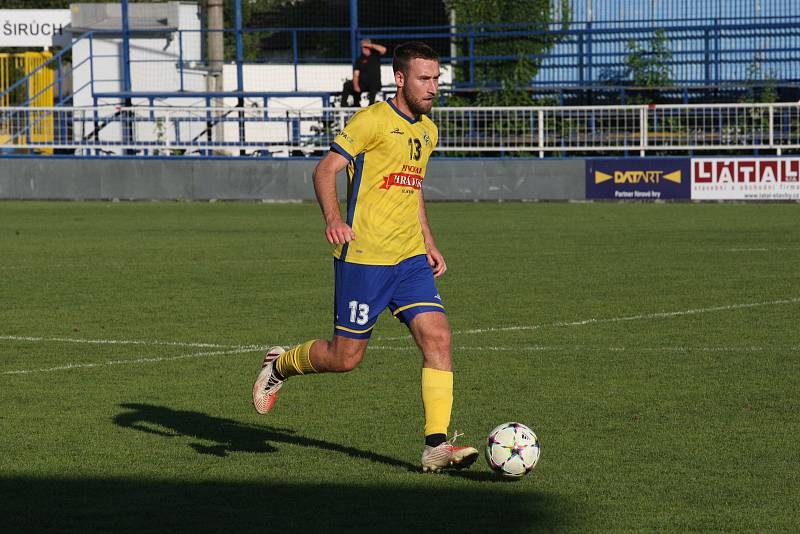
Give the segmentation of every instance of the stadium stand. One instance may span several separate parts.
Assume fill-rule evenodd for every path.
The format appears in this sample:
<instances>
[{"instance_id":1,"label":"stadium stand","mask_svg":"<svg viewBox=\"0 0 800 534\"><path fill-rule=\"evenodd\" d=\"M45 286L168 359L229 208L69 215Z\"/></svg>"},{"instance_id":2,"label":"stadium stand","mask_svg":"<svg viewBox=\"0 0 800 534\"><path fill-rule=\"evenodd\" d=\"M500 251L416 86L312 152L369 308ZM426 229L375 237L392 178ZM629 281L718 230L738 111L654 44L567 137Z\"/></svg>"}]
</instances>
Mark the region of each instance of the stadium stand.
<instances>
[{"instance_id":1,"label":"stadium stand","mask_svg":"<svg viewBox=\"0 0 800 534\"><path fill-rule=\"evenodd\" d=\"M452 155L549 155L670 153L707 149L735 151L771 150L778 154L797 149L797 107L799 72L800 4L786 0L731 1L635 0L626 3L584 0L552 1L550 21L475 25L455 24L442 2L427 3L425 26L397 15L389 8L350 0L311 17L300 2L297 9L246 15L247 2L229 2L241 10L227 14L223 28L210 28L199 5L186 2L71 4L71 42L47 59L0 79L0 146L6 151L50 151L86 155L219 155L282 156L319 154L354 110L338 107L342 86L350 75L355 43L366 37L391 46L410 39L426 40L438 49L442 58L442 96L435 113L442 130L440 153ZM517 55L490 53L497 45L523 39L553 42L545 52L523 59L539 66L526 86L513 88L530 96L524 108L474 108L474 95L507 89L500 80L490 78L496 67L522 60ZM666 49L658 85L638 86L632 54L651 61L658 45ZM209 51L213 39L222 36L220 59L211 61ZM383 61L384 82L393 80L388 55ZM384 98L393 92L391 83L384 86Z\"/></svg>"}]
</instances>

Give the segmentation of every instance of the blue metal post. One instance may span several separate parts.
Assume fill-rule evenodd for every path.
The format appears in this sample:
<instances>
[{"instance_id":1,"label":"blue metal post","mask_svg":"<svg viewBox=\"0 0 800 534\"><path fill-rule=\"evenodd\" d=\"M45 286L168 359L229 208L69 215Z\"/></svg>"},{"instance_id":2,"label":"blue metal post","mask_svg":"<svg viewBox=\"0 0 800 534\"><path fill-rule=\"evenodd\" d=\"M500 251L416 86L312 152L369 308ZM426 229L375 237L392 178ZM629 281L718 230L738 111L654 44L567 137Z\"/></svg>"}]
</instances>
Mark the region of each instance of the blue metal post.
<instances>
[{"instance_id":1,"label":"blue metal post","mask_svg":"<svg viewBox=\"0 0 800 534\"><path fill-rule=\"evenodd\" d=\"M56 105L60 106L64 105L63 78L63 70L62 57L59 55L58 62L58 85L59 97ZM66 120L60 119L58 122L57 142L63 143L67 142L66 131ZM61 117L57 113L56 117Z\"/></svg>"},{"instance_id":2,"label":"blue metal post","mask_svg":"<svg viewBox=\"0 0 800 534\"><path fill-rule=\"evenodd\" d=\"M93 96L95 93L95 89L94 82L95 78L94 67L94 60L93 39L93 35L91 32L89 35L89 59L90 81L90 91Z\"/></svg>"},{"instance_id":3,"label":"blue metal post","mask_svg":"<svg viewBox=\"0 0 800 534\"><path fill-rule=\"evenodd\" d=\"M62 58L63 57L59 56L58 61L58 68L57 72L58 80L58 99L57 104L58 106L63 105L63 99L64 95L63 86L63 67Z\"/></svg>"},{"instance_id":4,"label":"blue metal post","mask_svg":"<svg viewBox=\"0 0 800 534\"><path fill-rule=\"evenodd\" d=\"M704 45L705 51L704 56L705 78L705 85L710 86L712 82L711 79L711 48L710 31L707 27L704 31Z\"/></svg>"},{"instance_id":5,"label":"blue metal post","mask_svg":"<svg viewBox=\"0 0 800 534\"><path fill-rule=\"evenodd\" d=\"M237 90L240 94L237 100L237 104L240 110L238 114L239 143L245 143L245 125L243 112L244 104L244 100L241 94L244 90L243 85L243 52L241 0L235 0L235 25L236 47L237 83ZM240 150L240 155L244 155L244 150Z\"/></svg>"},{"instance_id":6,"label":"blue metal post","mask_svg":"<svg viewBox=\"0 0 800 534\"><path fill-rule=\"evenodd\" d=\"M179 60L180 82L180 91L182 92L185 90L184 85L184 63L185 61L183 55L183 31L178 30L179 44Z\"/></svg>"},{"instance_id":7,"label":"blue metal post","mask_svg":"<svg viewBox=\"0 0 800 534\"><path fill-rule=\"evenodd\" d=\"M207 109L206 114L206 142L208 146L211 146L213 142L213 130L214 124L210 110L212 102L210 96L206 96L205 100L205 104ZM211 150L206 150L202 152L205 156L209 156L213 153Z\"/></svg>"},{"instance_id":8,"label":"blue metal post","mask_svg":"<svg viewBox=\"0 0 800 534\"><path fill-rule=\"evenodd\" d=\"M122 9L122 48L123 92L127 93L131 91L130 58L129 28L128 7L128 0L122 0L121 11Z\"/></svg>"},{"instance_id":9,"label":"blue metal post","mask_svg":"<svg viewBox=\"0 0 800 534\"><path fill-rule=\"evenodd\" d=\"M577 37L578 41L578 79L579 86L583 86L585 82L585 78L584 51L584 33L579 33Z\"/></svg>"},{"instance_id":10,"label":"blue metal post","mask_svg":"<svg viewBox=\"0 0 800 534\"><path fill-rule=\"evenodd\" d=\"M292 30L292 44L293 60L294 82L294 90L298 92L298 62L299 58L298 49L298 45L297 30Z\"/></svg>"},{"instance_id":11,"label":"blue metal post","mask_svg":"<svg viewBox=\"0 0 800 534\"><path fill-rule=\"evenodd\" d=\"M98 104L98 98L93 96L93 129L94 143L95 145L99 144L99 114L97 110ZM95 155L99 155L100 153L99 149L95 149Z\"/></svg>"},{"instance_id":12,"label":"blue metal post","mask_svg":"<svg viewBox=\"0 0 800 534\"><path fill-rule=\"evenodd\" d=\"M235 22L236 54L237 76L237 92L243 92L243 51L242 28L241 0L235 0Z\"/></svg>"},{"instance_id":13,"label":"blue metal post","mask_svg":"<svg viewBox=\"0 0 800 534\"><path fill-rule=\"evenodd\" d=\"M587 65L586 67L587 71L586 75L587 81L590 85L594 82L593 71L593 42L592 27L592 23L590 20L587 24L587 34L588 43L586 44L587 52Z\"/></svg>"},{"instance_id":14,"label":"blue metal post","mask_svg":"<svg viewBox=\"0 0 800 534\"><path fill-rule=\"evenodd\" d=\"M29 146L32 141L31 134L32 136L33 122L32 116L29 112L25 114L26 120L25 128L26 134L26 142ZM26 75L25 80L25 88L26 100L23 105L28 105L32 98L31 77Z\"/></svg>"},{"instance_id":15,"label":"blue metal post","mask_svg":"<svg viewBox=\"0 0 800 534\"><path fill-rule=\"evenodd\" d=\"M351 46L352 64L355 65L356 60L358 57L360 52L358 31L358 0L350 0L350 30Z\"/></svg>"},{"instance_id":16,"label":"blue metal post","mask_svg":"<svg viewBox=\"0 0 800 534\"><path fill-rule=\"evenodd\" d=\"M721 50L721 34L720 23L719 19L715 19L714 25L715 29L715 66L714 83L718 86L720 82L720 72Z\"/></svg>"},{"instance_id":17,"label":"blue metal post","mask_svg":"<svg viewBox=\"0 0 800 534\"><path fill-rule=\"evenodd\" d=\"M123 84L123 90L126 95L124 99L124 103L125 107L131 107L131 99L129 95L131 91L130 56L129 28L128 7L128 0L122 0L121 11L122 9L122 40ZM130 145L132 138L132 125L127 115L127 111L120 116L123 122L123 144ZM126 148L125 153L130 152Z\"/></svg>"},{"instance_id":18,"label":"blue metal post","mask_svg":"<svg viewBox=\"0 0 800 534\"><path fill-rule=\"evenodd\" d=\"M468 50L470 66L469 67L469 83L474 85L475 81L475 42L473 30L470 26L468 41Z\"/></svg>"}]
</instances>

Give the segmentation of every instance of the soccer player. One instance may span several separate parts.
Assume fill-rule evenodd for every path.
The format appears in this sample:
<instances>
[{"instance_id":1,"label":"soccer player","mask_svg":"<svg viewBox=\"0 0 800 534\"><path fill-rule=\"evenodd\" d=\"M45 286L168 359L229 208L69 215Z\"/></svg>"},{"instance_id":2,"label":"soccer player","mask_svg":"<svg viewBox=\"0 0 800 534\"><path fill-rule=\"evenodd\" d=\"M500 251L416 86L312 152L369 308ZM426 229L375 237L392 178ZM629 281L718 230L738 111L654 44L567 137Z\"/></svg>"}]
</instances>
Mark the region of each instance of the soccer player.
<instances>
[{"instance_id":1,"label":"soccer player","mask_svg":"<svg viewBox=\"0 0 800 534\"><path fill-rule=\"evenodd\" d=\"M435 243L426 214L422 188L426 167L438 141L438 129L428 116L438 89L440 72L437 52L422 42L409 42L396 47L392 63L398 92L392 99L374 104L355 114L335 139L329 152L316 166L313 177L315 191L326 223L325 236L334 249L335 304L333 340L310 340L285 352L280 346L269 349L253 388L253 402L259 414L269 412L285 379L311 373L351 371L362 361L375 323L385 308L407 325L423 356L421 385L425 424L425 444L421 461L423 471L436 471L447 467L466 468L479 457L474 447L459 447L447 438L453 399L453 377L451 353L451 331L435 280L447 271L445 260ZM346 166L348 175L347 218L341 219L334 176Z\"/></svg>"}]
</instances>

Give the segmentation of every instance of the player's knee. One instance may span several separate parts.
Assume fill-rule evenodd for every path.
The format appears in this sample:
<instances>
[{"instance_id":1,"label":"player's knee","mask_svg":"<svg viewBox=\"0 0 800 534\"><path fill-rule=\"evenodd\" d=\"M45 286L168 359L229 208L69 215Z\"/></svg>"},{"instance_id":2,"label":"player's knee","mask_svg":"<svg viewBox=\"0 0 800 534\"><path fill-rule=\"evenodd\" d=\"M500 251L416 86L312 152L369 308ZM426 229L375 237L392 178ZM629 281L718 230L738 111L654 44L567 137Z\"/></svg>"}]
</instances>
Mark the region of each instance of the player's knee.
<instances>
[{"instance_id":1,"label":"player's knee","mask_svg":"<svg viewBox=\"0 0 800 534\"><path fill-rule=\"evenodd\" d=\"M334 372L348 372L353 370L359 365L362 360L361 355L357 354L345 354L339 356L336 361L334 365Z\"/></svg>"},{"instance_id":2,"label":"player's knee","mask_svg":"<svg viewBox=\"0 0 800 534\"><path fill-rule=\"evenodd\" d=\"M365 350L361 347L346 346L338 345L335 348L335 353L332 364L334 372L348 372L353 370L359 365L363 358Z\"/></svg>"},{"instance_id":3,"label":"player's knee","mask_svg":"<svg viewBox=\"0 0 800 534\"><path fill-rule=\"evenodd\" d=\"M426 337L425 344L429 346L431 350L441 353L448 353L449 355L451 344L451 333L449 328L437 328L429 333Z\"/></svg>"}]
</instances>

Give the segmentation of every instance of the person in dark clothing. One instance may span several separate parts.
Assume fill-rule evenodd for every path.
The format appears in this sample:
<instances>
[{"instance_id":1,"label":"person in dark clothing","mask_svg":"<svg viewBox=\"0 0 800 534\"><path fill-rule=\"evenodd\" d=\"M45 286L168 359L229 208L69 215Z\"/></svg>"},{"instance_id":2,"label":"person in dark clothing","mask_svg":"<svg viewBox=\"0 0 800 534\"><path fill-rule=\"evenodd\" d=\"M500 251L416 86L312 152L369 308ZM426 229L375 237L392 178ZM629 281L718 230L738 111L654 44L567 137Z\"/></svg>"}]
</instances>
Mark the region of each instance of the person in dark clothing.
<instances>
[{"instance_id":1,"label":"person in dark clothing","mask_svg":"<svg viewBox=\"0 0 800 534\"><path fill-rule=\"evenodd\" d=\"M381 45L372 42L368 39L361 40L361 55L357 58L353 73L353 89L358 96L355 101L358 103L362 92L367 92L369 105L374 104L376 95L382 88L380 68L380 57L387 52L387 48Z\"/></svg>"}]
</instances>

